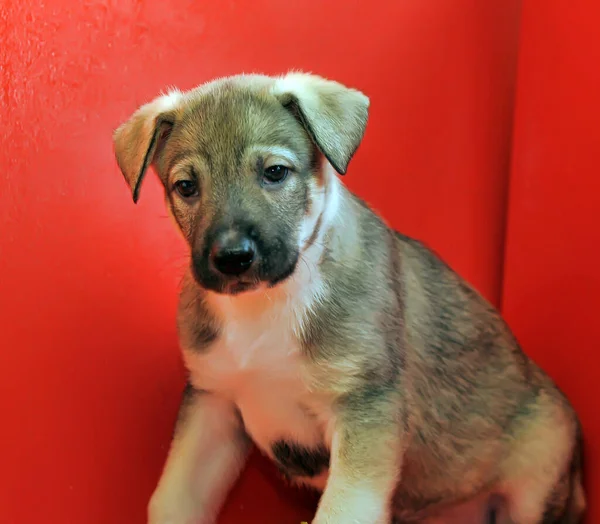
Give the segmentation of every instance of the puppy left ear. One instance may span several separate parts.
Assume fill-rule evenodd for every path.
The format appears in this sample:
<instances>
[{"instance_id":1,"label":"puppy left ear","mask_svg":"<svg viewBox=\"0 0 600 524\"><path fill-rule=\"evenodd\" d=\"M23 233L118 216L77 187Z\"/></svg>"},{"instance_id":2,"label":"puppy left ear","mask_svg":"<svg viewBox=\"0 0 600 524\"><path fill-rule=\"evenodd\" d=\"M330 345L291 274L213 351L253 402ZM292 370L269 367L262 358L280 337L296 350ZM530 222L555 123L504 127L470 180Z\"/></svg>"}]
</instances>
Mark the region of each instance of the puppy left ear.
<instances>
[{"instance_id":1,"label":"puppy left ear","mask_svg":"<svg viewBox=\"0 0 600 524\"><path fill-rule=\"evenodd\" d=\"M156 154L164 144L171 130L175 120L175 112L181 101L182 95L178 90L159 97L142 106L124 123L113 133L114 150L117 162L122 173L131 190L134 203L138 201L141 184L148 168L153 162Z\"/></svg>"},{"instance_id":2,"label":"puppy left ear","mask_svg":"<svg viewBox=\"0 0 600 524\"><path fill-rule=\"evenodd\" d=\"M289 109L300 121L315 144L339 174L345 174L350 161L363 138L368 118L369 98L359 91L312 74L291 73L276 80L272 89L273 94L279 99L283 106Z\"/></svg>"}]
</instances>

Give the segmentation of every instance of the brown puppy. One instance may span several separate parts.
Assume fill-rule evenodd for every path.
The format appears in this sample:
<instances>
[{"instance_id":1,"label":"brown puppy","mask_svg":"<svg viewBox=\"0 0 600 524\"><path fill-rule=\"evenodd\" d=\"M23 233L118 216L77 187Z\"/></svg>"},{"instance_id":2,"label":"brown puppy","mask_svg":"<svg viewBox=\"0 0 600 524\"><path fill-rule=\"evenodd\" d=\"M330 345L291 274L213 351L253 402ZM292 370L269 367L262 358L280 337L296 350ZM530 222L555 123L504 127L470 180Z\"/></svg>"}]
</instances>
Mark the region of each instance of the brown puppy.
<instances>
[{"instance_id":1,"label":"brown puppy","mask_svg":"<svg viewBox=\"0 0 600 524\"><path fill-rule=\"evenodd\" d=\"M214 522L225 496L244 464L251 440L277 463L287 478L324 490L314 524L414 522L539 524L580 522L585 506L580 469L580 431L576 415L559 389L522 351L498 313L424 245L394 231L342 185L336 173L344 174L366 128L369 101L362 93L312 75L293 73L279 78L251 75L220 79L186 93L171 92L140 108L114 135L116 158L137 202L144 173L151 164L165 186L166 203L191 252L191 264L184 281L179 308L179 333L189 379L167 464L149 506L150 524L206 524Z\"/></svg>"}]
</instances>

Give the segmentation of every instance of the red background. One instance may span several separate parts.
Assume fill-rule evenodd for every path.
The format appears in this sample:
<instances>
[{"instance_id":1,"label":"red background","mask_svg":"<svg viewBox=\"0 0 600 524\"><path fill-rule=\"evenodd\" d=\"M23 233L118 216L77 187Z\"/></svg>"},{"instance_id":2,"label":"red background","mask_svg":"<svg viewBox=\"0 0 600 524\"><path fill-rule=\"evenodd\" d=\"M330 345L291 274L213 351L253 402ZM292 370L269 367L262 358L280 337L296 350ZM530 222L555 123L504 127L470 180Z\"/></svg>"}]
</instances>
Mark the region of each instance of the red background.
<instances>
[{"instance_id":1,"label":"red background","mask_svg":"<svg viewBox=\"0 0 600 524\"><path fill-rule=\"evenodd\" d=\"M503 312L527 352L547 370L570 397L582 419L585 441L585 461L589 506L588 523L600 522L600 419L597 408L600 368L600 275L598 271L600 255L600 178L598 158L600 146L600 37L598 30L600 3L593 1L553 1L523 2L522 22L510 188L504 283Z\"/></svg>"},{"instance_id":2,"label":"red background","mask_svg":"<svg viewBox=\"0 0 600 524\"><path fill-rule=\"evenodd\" d=\"M184 89L220 75L248 72L279 73L292 68L308 70L359 87L372 98L372 110L366 138L344 180L400 230L426 240L494 303L501 305L526 349L554 375L580 410L586 431L590 499L600 491L600 425L594 412L598 361L598 295L599 189L596 156L600 151L599 40L595 35L600 8L594 0L533 1L522 7L517 0L322 1L142 0L45 0L2 0L0 6L0 341L0 523L5 524L143 524L146 503L161 470L183 382L174 327L176 292L185 256L164 210L159 184L149 176L140 205L134 206L112 156L111 131L138 106L172 84ZM311 504L295 493L282 489L270 466L255 458L230 499L222 523L297 524L311 515ZM600 509L592 499L592 514L600 519Z\"/></svg>"}]
</instances>

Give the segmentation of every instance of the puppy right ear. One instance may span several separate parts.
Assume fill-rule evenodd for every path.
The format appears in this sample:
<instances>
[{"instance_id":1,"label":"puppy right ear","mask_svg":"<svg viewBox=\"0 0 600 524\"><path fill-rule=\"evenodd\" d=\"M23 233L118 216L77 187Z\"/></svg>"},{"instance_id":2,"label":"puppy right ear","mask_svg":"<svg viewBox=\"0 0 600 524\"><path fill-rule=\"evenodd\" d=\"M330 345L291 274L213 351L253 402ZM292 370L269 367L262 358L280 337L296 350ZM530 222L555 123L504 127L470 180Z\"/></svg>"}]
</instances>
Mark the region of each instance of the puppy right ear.
<instances>
[{"instance_id":1,"label":"puppy right ear","mask_svg":"<svg viewBox=\"0 0 600 524\"><path fill-rule=\"evenodd\" d=\"M290 73L276 80L271 91L287 109L291 109L315 144L339 174L345 174L349 163L363 138L367 123L370 102L368 97L361 92L338 83L312 74L300 73Z\"/></svg>"},{"instance_id":2,"label":"puppy right ear","mask_svg":"<svg viewBox=\"0 0 600 524\"><path fill-rule=\"evenodd\" d=\"M175 122L175 111L181 103L182 95L179 91L172 91L140 107L127 121L117 128L113 135L114 150L118 166L131 190L134 203L138 201L141 184L148 167L152 164L156 154L165 143Z\"/></svg>"}]
</instances>

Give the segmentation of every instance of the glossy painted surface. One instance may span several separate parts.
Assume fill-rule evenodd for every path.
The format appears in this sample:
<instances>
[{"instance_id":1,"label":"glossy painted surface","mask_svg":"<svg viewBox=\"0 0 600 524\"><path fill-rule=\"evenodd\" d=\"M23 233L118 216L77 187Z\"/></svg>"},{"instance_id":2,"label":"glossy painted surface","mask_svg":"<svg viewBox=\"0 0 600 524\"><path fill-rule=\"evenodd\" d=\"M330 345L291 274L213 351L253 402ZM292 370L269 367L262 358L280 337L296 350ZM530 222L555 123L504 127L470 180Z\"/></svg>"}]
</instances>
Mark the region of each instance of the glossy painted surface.
<instances>
[{"instance_id":1,"label":"glossy painted surface","mask_svg":"<svg viewBox=\"0 0 600 524\"><path fill-rule=\"evenodd\" d=\"M364 2L353 0L288 2L271 0L238 1L44 0L3 0L0 4L0 346L0 408L2 427L0 462L0 523L142 524L145 507L165 457L183 378L174 327L177 284L186 257L166 217L158 182L149 176L140 204L134 207L112 156L111 131L138 106L171 84L185 89L216 76L248 71L279 73L292 68L307 69L359 87L372 97L372 114L366 137L345 181L402 231L425 239L492 300L499 298L506 181L508 166L519 9L517 0L437 0ZM257 459L244 476L222 518L223 523L295 524L310 516L310 505L282 488L269 467Z\"/></svg>"},{"instance_id":2,"label":"glossy painted surface","mask_svg":"<svg viewBox=\"0 0 600 524\"><path fill-rule=\"evenodd\" d=\"M597 29L600 7L596 1L565 1L524 3L516 107L513 162L511 182L503 308L509 322L527 350L557 381L574 403L582 418L585 440L585 465L590 505L589 523L600 522L600 419L597 408L600 368L600 324L599 320L600 274L598 270L600 255L600 178L598 169L600 106L600 42Z\"/></svg>"}]
</instances>

